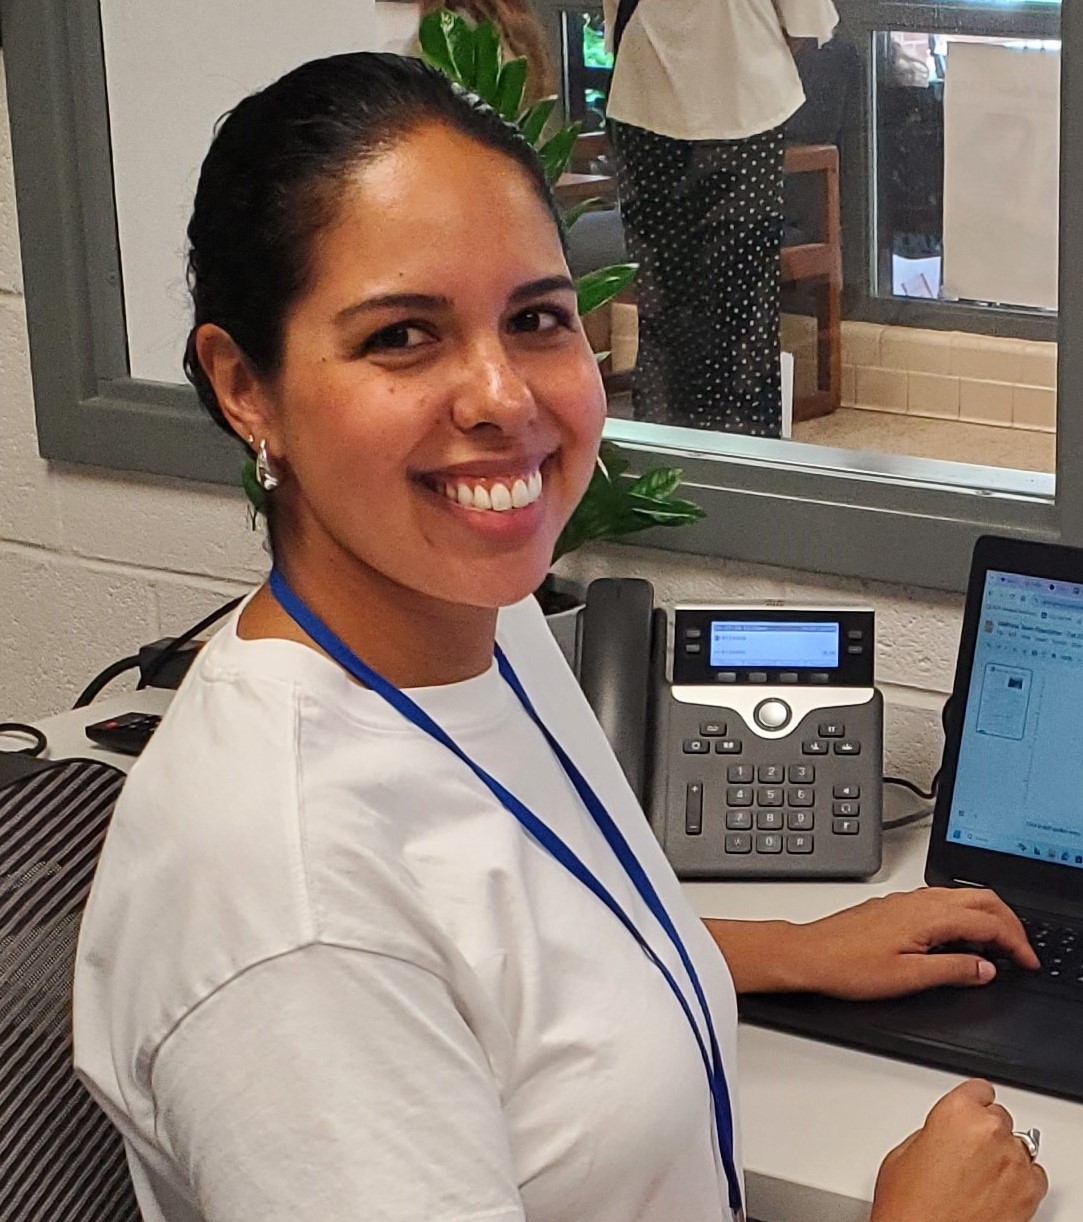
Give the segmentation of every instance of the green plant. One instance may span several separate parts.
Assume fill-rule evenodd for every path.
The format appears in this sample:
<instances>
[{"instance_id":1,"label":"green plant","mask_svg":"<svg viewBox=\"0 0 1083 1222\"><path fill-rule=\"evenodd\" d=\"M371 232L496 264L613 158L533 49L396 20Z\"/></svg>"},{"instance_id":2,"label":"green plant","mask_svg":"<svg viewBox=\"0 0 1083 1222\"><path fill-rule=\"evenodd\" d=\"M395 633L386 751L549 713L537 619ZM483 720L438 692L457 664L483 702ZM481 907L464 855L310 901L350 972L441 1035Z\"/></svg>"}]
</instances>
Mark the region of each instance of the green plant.
<instances>
[{"instance_id":1,"label":"green plant","mask_svg":"<svg viewBox=\"0 0 1083 1222\"><path fill-rule=\"evenodd\" d=\"M524 138L537 150L551 185L567 170L580 129L578 123L551 128L557 97L547 97L526 108L522 97L528 68L524 59L504 59L497 30L490 22L473 23L443 8L427 15L420 25L419 40L424 58L462 88L476 95L517 126ZM629 473L631 464L612 442L602 442L598 466L584 496L556 542L553 561L592 540L613 539L653 527L686 525L704 517L704 511L692 502L675 499L674 494L682 478L680 468L654 467L639 475ZM578 311L582 316L610 301L635 278L636 264L621 264L591 271L577 280ZM563 213L565 230L601 201L588 200Z\"/></svg>"}]
</instances>

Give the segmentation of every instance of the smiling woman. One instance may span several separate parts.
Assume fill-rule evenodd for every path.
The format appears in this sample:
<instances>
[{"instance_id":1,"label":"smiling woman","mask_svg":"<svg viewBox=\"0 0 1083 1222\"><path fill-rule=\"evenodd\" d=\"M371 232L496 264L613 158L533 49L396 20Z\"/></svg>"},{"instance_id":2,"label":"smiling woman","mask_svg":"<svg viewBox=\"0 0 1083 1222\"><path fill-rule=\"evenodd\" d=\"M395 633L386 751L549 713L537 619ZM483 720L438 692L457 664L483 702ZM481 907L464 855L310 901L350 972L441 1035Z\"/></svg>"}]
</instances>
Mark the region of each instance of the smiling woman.
<instances>
[{"instance_id":1,"label":"smiling woman","mask_svg":"<svg viewBox=\"0 0 1083 1222\"><path fill-rule=\"evenodd\" d=\"M274 569L194 664L120 797L81 927L75 986L76 1069L125 1136L142 1215L162 1222L413 1221L488 1222L734 1222L744 1214L732 1086L737 988L823 988L849 996L888 995L938 983L980 984L994 969L974 954L924 956L934 937L991 942L1026 965L1034 960L1018 922L994 896L967 892L902 896L808 926L696 920L532 594L593 471L605 409L598 371L582 329L541 165L517 131L418 61L361 53L311 62L244 101L223 122L202 170L189 232L195 319L187 367L213 417L254 449L269 502ZM991 1087L968 1088L929 1134L897 1153L878 1195L876 1222L1029 1219L1045 1182L993 1111Z\"/></svg>"}]
</instances>

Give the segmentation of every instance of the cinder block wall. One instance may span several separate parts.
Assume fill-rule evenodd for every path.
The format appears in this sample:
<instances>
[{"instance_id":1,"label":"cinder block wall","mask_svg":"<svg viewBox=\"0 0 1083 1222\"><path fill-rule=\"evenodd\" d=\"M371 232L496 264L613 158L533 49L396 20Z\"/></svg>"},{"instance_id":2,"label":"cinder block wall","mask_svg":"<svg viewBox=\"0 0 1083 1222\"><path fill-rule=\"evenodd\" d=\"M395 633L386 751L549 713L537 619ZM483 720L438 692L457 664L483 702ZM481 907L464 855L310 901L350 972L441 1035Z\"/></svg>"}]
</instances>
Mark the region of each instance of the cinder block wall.
<instances>
[{"instance_id":1,"label":"cinder block wall","mask_svg":"<svg viewBox=\"0 0 1083 1222\"><path fill-rule=\"evenodd\" d=\"M267 567L260 536L249 531L241 493L176 481L154 481L46 463L37 455L6 107L0 99L0 719L31 719L63 710L98 671L143 643L185 628L229 596L255 585ZM879 669L889 703L889 767L927 782L940 752L939 708L950 685L962 599L935 593L681 556L642 548L610 547L571 557L562 567L572 575L633 574L650 577L661 600L771 597L870 601L878 611Z\"/></svg>"}]
</instances>

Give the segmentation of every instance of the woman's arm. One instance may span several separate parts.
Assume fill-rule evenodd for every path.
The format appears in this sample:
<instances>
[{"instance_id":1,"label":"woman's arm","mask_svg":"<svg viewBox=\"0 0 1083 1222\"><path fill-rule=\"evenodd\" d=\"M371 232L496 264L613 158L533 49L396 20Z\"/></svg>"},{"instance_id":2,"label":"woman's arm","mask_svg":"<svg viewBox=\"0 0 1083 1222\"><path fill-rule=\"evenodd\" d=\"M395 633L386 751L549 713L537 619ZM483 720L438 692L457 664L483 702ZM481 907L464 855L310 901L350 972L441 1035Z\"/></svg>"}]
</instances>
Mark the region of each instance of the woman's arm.
<instances>
[{"instance_id":1,"label":"woman's arm","mask_svg":"<svg viewBox=\"0 0 1083 1222\"><path fill-rule=\"evenodd\" d=\"M806 925L780 921L734 921L705 919L705 924L726 959L738 993L801 991L818 992L854 1000L897 996L942 985L981 985L995 976L994 965L980 953L928 954L935 947L959 941L995 950L1027 968L1037 968L1038 961L1015 914L990 890L924 888L872 900Z\"/></svg>"},{"instance_id":2,"label":"woman's arm","mask_svg":"<svg viewBox=\"0 0 1083 1222\"><path fill-rule=\"evenodd\" d=\"M203 1001L167 1038L156 1057L152 1079L158 1140L184 1171L208 1222L354 1222L364 1216L399 1222L430 1218L522 1222L523 1217L498 1088L484 1052L462 1017L445 982L412 963L362 951L316 944L252 967Z\"/></svg>"}]
</instances>

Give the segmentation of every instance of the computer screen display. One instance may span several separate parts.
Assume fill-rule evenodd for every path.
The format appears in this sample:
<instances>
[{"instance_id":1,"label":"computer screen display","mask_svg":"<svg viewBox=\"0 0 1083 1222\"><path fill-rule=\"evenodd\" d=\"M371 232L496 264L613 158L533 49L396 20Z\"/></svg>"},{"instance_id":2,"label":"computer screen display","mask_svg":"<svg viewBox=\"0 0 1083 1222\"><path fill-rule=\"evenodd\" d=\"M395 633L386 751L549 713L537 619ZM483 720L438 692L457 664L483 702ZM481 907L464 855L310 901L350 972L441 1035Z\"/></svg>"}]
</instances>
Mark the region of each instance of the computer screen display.
<instances>
[{"instance_id":1,"label":"computer screen display","mask_svg":"<svg viewBox=\"0 0 1083 1222\"><path fill-rule=\"evenodd\" d=\"M991 569L986 576L947 832L948 839L961 845L1083 868L1083 585Z\"/></svg>"},{"instance_id":2,"label":"computer screen display","mask_svg":"<svg viewBox=\"0 0 1083 1222\"><path fill-rule=\"evenodd\" d=\"M709 664L717 668L761 667L765 669L784 668L802 668L829 669L839 667L840 625L836 622L772 622L737 620L711 620Z\"/></svg>"}]
</instances>

